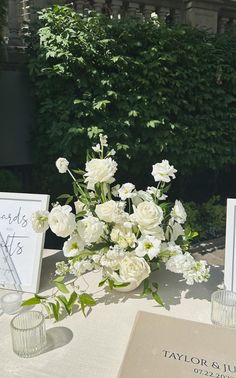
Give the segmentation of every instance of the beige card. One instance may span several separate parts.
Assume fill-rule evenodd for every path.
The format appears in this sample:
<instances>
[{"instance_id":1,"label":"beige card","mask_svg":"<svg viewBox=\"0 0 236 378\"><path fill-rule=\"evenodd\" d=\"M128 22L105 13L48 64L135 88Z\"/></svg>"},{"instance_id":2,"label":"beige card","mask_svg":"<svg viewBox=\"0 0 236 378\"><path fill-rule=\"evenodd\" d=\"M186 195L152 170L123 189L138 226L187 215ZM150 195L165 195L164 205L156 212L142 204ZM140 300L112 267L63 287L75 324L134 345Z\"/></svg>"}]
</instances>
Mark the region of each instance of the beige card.
<instances>
[{"instance_id":1,"label":"beige card","mask_svg":"<svg viewBox=\"0 0 236 378\"><path fill-rule=\"evenodd\" d=\"M118 376L120 378L199 378L203 377L224 378L236 378L236 330L164 316L138 311L127 349Z\"/></svg>"}]
</instances>

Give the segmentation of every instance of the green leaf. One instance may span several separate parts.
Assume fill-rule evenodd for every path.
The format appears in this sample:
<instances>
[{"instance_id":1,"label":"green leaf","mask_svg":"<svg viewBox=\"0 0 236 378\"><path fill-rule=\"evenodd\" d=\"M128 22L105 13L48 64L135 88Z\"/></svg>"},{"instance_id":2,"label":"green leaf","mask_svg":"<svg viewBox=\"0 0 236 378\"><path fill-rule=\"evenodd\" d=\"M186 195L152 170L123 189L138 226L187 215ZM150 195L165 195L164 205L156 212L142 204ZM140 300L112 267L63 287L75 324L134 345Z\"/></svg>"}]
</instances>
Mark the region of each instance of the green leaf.
<instances>
[{"instance_id":1,"label":"green leaf","mask_svg":"<svg viewBox=\"0 0 236 378\"><path fill-rule=\"evenodd\" d=\"M65 293L69 293L69 291L65 285L65 284L60 282L56 282L54 281L55 282L55 286L57 287L59 291L62 291L60 292L67 294Z\"/></svg>"},{"instance_id":2,"label":"green leaf","mask_svg":"<svg viewBox=\"0 0 236 378\"><path fill-rule=\"evenodd\" d=\"M99 101L93 105L93 109L96 110L104 110L106 107L111 101L107 100L102 100L100 101Z\"/></svg>"},{"instance_id":3,"label":"green leaf","mask_svg":"<svg viewBox=\"0 0 236 378\"><path fill-rule=\"evenodd\" d=\"M161 298L157 293L158 292L152 292L152 296L155 301L159 304L164 307L164 304Z\"/></svg>"},{"instance_id":4,"label":"green leaf","mask_svg":"<svg viewBox=\"0 0 236 378\"><path fill-rule=\"evenodd\" d=\"M48 303L52 310L55 320L58 321L59 317L59 314L60 304L56 299L56 303L50 302Z\"/></svg>"},{"instance_id":5,"label":"green leaf","mask_svg":"<svg viewBox=\"0 0 236 378\"><path fill-rule=\"evenodd\" d=\"M63 305L65 309L69 316L71 314L71 310L68 306L68 302L65 296L61 295L59 296L57 296L57 298Z\"/></svg>"},{"instance_id":6,"label":"green leaf","mask_svg":"<svg viewBox=\"0 0 236 378\"><path fill-rule=\"evenodd\" d=\"M108 277L105 278L101 281L100 281L98 285L99 287L103 286L108 279Z\"/></svg>"},{"instance_id":7,"label":"green leaf","mask_svg":"<svg viewBox=\"0 0 236 378\"><path fill-rule=\"evenodd\" d=\"M41 299L35 296L36 297L29 298L31 299L26 300L21 303L21 306L29 306L39 304L41 303Z\"/></svg>"},{"instance_id":8,"label":"green leaf","mask_svg":"<svg viewBox=\"0 0 236 378\"><path fill-rule=\"evenodd\" d=\"M74 293L73 291L68 301L68 307L71 311L73 307L73 306L78 298L78 294L74 291Z\"/></svg>"},{"instance_id":9,"label":"green leaf","mask_svg":"<svg viewBox=\"0 0 236 378\"><path fill-rule=\"evenodd\" d=\"M63 276L57 276L53 281L55 284L56 282L59 283L63 282L65 277Z\"/></svg>"},{"instance_id":10,"label":"green leaf","mask_svg":"<svg viewBox=\"0 0 236 378\"><path fill-rule=\"evenodd\" d=\"M71 195L67 194L63 194L59 196L58 195L57 199L67 199L71 197Z\"/></svg>"},{"instance_id":11,"label":"green leaf","mask_svg":"<svg viewBox=\"0 0 236 378\"><path fill-rule=\"evenodd\" d=\"M82 293L84 294L79 295L79 299L81 307L81 311L82 310L84 316L86 316L85 312L85 308L86 306L90 307L95 305L96 303L96 302L92 297L92 296L86 293Z\"/></svg>"},{"instance_id":12,"label":"green leaf","mask_svg":"<svg viewBox=\"0 0 236 378\"><path fill-rule=\"evenodd\" d=\"M125 287L129 285L131 283L129 282L123 283L119 283L113 282L113 287L119 287L117 288L121 287Z\"/></svg>"}]
</instances>

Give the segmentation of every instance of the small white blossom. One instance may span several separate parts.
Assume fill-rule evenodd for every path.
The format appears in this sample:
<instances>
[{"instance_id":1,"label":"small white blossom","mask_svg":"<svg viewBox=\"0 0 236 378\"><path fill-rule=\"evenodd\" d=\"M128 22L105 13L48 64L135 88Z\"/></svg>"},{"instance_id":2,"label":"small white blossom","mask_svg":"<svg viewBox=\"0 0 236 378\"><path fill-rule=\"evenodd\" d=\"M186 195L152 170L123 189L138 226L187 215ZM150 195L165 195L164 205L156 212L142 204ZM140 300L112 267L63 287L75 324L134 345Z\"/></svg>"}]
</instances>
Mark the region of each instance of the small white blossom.
<instances>
[{"instance_id":1,"label":"small white blossom","mask_svg":"<svg viewBox=\"0 0 236 378\"><path fill-rule=\"evenodd\" d=\"M182 274L187 271L191 270L191 269L195 263L195 261L193 257L187 252L183 254L178 254L174 256L170 257L166 264L166 269L171 271L175 273L182 273Z\"/></svg>"},{"instance_id":2,"label":"small white blossom","mask_svg":"<svg viewBox=\"0 0 236 378\"><path fill-rule=\"evenodd\" d=\"M87 272L88 271L92 270L94 268L94 264L89 260L80 260L82 261L77 261L72 264L70 269L70 273L73 274L78 277Z\"/></svg>"},{"instance_id":3,"label":"small white blossom","mask_svg":"<svg viewBox=\"0 0 236 378\"><path fill-rule=\"evenodd\" d=\"M114 156L116 153L117 152L113 149L111 149L111 151L109 153L110 156Z\"/></svg>"},{"instance_id":4,"label":"small white blossom","mask_svg":"<svg viewBox=\"0 0 236 378\"><path fill-rule=\"evenodd\" d=\"M43 211L39 210L39 211L34 212L31 217L31 221L33 230L37 233L41 233L46 231L49 228L48 219L49 212L47 211Z\"/></svg>"},{"instance_id":5,"label":"small white blossom","mask_svg":"<svg viewBox=\"0 0 236 378\"><path fill-rule=\"evenodd\" d=\"M118 225L114 226L112 230L110 235L111 239L114 243L117 243L120 247L125 248L129 247L133 248L135 246L136 238L135 234L132 231L132 224L128 223L130 222L125 222L124 225Z\"/></svg>"},{"instance_id":6,"label":"small white blossom","mask_svg":"<svg viewBox=\"0 0 236 378\"><path fill-rule=\"evenodd\" d=\"M151 261L154 257L156 257L160 251L160 249L161 241L157 239L153 236L149 235L146 236L142 236L138 241L138 245L136 249L135 250L136 255L140 257L145 257L143 256L148 255Z\"/></svg>"},{"instance_id":7,"label":"small white blossom","mask_svg":"<svg viewBox=\"0 0 236 378\"><path fill-rule=\"evenodd\" d=\"M59 261L61 262L56 262L56 269L55 274L59 276L65 276L68 272L69 269L67 264L63 261Z\"/></svg>"},{"instance_id":8,"label":"small white blossom","mask_svg":"<svg viewBox=\"0 0 236 378\"><path fill-rule=\"evenodd\" d=\"M63 248L63 252L66 257L73 257L79 255L84 249L85 244L84 242L79 235L73 235L64 243Z\"/></svg>"},{"instance_id":9,"label":"small white blossom","mask_svg":"<svg viewBox=\"0 0 236 378\"><path fill-rule=\"evenodd\" d=\"M156 187L150 186L152 187L147 187L147 193L148 193L155 196L155 198L161 200L165 200L167 197L167 195L163 194L161 196L161 192L159 188L158 190Z\"/></svg>"},{"instance_id":10,"label":"small white blossom","mask_svg":"<svg viewBox=\"0 0 236 378\"><path fill-rule=\"evenodd\" d=\"M119 196L121 199L122 200L126 200L126 199L134 197L136 195L133 192L133 191L135 188L135 186L131 183L126 183L122 185L118 191Z\"/></svg>"},{"instance_id":11,"label":"small white blossom","mask_svg":"<svg viewBox=\"0 0 236 378\"><path fill-rule=\"evenodd\" d=\"M107 135L99 134L100 142L101 146L103 147L107 147L108 145L107 139L108 139Z\"/></svg>"},{"instance_id":12,"label":"small white blossom","mask_svg":"<svg viewBox=\"0 0 236 378\"><path fill-rule=\"evenodd\" d=\"M154 165L153 166L152 174L156 182L160 181L163 182L170 182L171 180L171 178L175 179L175 173L178 171L174 168L175 167L170 165L168 160L162 160L162 162L161 163L157 163Z\"/></svg>"},{"instance_id":13,"label":"small white blossom","mask_svg":"<svg viewBox=\"0 0 236 378\"><path fill-rule=\"evenodd\" d=\"M120 265L120 263L124 257L126 253L123 248L122 248L117 245L116 244L113 248L112 245L107 252L107 253L102 256L100 260L100 262L101 266L108 269L112 269L114 271L119 269Z\"/></svg>"},{"instance_id":14,"label":"small white blossom","mask_svg":"<svg viewBox=\"0 0 236 378\"><path fill-rule=\"evenodd\" d=\"M79 199L75 202L74 203L76 214L77 214L85 210L85 204L81 201Z\"/></svg>"},{"instance_id":15,"label":"small white blossom","mask_svg":"<svg viewBox=\"0 0 236 378\"><path fill-rule=\"evenodd\" d=\"M64 158L58 158L55 163L57 168L59 172L60 173L62 174L67 172L69 164L68 160Z\"/></svg>"},{"instance_id":16,"label":"small white blossom","mask_svg":"<svg viewBox=\"0 0 236 378\"><path fill-rule=\"evenodd\" d=\"M119 195L118 191L120 187L120 185L118 184L114 186L113 186L111 190L111 192L114 197L118 197Z\"/></svg>"},{"instance_id":17,"label":"small white blossom","mask_svg":"<svg viewBox=\"0 0 236 378\"><path fill-rule=\"evenodd\" d=\"M96 144L96 146L93 146L92 148L95 152L99 153L97 152L101 152L101 148L100 144Z\"/></svg>"},{"instance_id":18,"label":"small white blossom","mask_svg":"<svg viewBox=\"0 0 236 378\"><path fill-rule=\"evenodd\" d=\"M195 261L192 266L191 269L184 271L183 274L184 279L186 279L186 283L189 285L193 285L195 283L193 282L200 283L205 282L209 279L210 275L210 267L207 267L207 262L202 260L200 261Z\"/></svg>"},{"instance_id":19,"label":"small white blossom","mask_svg":"<svg viewBox=\"0 0 236 378\"><path fill-rule=\"evenodd\" d=\"M174 207L173 207L171 212L171 216L175 222L176 220L176 222L181 224L185 223L187 216L187 215L183 206L181 202L182 201L176 200L175 203Z\"/></svg>"}]
</instances>

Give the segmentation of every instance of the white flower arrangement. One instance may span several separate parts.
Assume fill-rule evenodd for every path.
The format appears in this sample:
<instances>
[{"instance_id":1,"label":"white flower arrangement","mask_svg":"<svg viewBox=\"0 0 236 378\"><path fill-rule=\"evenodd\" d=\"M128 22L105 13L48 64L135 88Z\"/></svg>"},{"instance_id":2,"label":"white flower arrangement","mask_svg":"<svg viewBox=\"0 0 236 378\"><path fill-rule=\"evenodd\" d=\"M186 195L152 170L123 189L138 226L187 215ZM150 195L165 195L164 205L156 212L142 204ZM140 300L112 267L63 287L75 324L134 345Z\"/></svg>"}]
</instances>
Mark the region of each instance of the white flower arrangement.
<instances>
[{"instance_id":1,"label":"white flower arrangement","mask_svg":"<svg viewBox=\"0 0 236 378\"><path fill-rule=\"evenodd\" d=\"M159 269L161 263L165 264L166 269L182 275L187 284L191 285L195 282L207 281L209 277L209 269L204 261L195 261L191 254L187 252L190 240L198 234L183 228L186 218L186 213L181 202L177 200L173 206L165 202L170 181L175 178L176 169L165 160L152 166L152 175L157 184L144 190L137 190L132 183L126 183L122 185L115 185L115 174L117 170L117 164L113 159L115 151L108 148L107 136L100 135L100 142L93 147L93 156L86 164L85 170L69 170L69 162L64 158L60 158L55 162L60 174L68 172L73 179L74 196L63 195L58 198L66 198L66 204L62 206L56 203L50 212L37 212L32 215L32 221L33 229L37 232L43 232L49 227L58 237L67 238L63 246L63 252L68 261L57 262L54 282L58 290L67 295L55 294L49 298L35 296L23 304L42 303L57 321L62 305L69 315L75 305L80 305L83 312L86 306L93 306L96 302L91 295L86 293L80 294L79 289L76 285L76 279L87 271L102 270L102 280L98 286L108 284L110 290L114 288L125 291L136 288L145 279L143 295L151 295L159 304L164 305L157 291L157 284L149 284L149 277L152 271ZM70 285L72 292L68 291L68 285L64 282L66 274L75 276ZM70 204L74 201L74 213ZM74 174L79 175L78 179L74 178Z\"/></svg>"}]
</instances>

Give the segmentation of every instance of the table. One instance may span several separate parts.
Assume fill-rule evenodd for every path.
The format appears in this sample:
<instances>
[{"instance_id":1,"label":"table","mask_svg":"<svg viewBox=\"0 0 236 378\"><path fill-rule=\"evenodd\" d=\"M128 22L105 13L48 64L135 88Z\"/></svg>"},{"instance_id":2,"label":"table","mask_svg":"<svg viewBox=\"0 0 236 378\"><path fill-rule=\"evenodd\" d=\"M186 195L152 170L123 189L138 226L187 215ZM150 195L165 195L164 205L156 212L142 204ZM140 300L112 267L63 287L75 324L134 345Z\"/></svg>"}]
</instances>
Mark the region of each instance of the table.
<instances>
[{"instance_id":1,"label":"table","mask_svg":"<svg viewBox=\"0 0 236 378\"><path fill-rule=\"evenodd\" d=\"M46 320L47 334L49 343L46 351L42 354L30 359L19 358L12 351L11 339L9 325L12 316L4 314L0 315L0 378L7 378L61 378L116 378L117 374L124 355L136 314L140 310L180 318L203 322L210 323L210 294L217 289L217 285L222 284L223 280L223 267L212 266L211 271L211 279L206 283L188 286L180 280L180 276L164 270L155 273L154 279L160 284L159 292L166 304L166 308L159 307L152 299L140 298L141 287L130 293L108 293L102 288L97 287L100 277L100 272L90 272L80 278L80 286L84 291L89 283L90 291L97 299L97 303L86 319L80 311L56 323L52 320ZM61 252L53 250L44 250L40 289L41 295L50 293L49 277L54 271L55 262L62 259ZM1 290L0 295L6 294L6 290ZM24 300L30 295L25 294Z\"/></svg>"}]
</instances>

